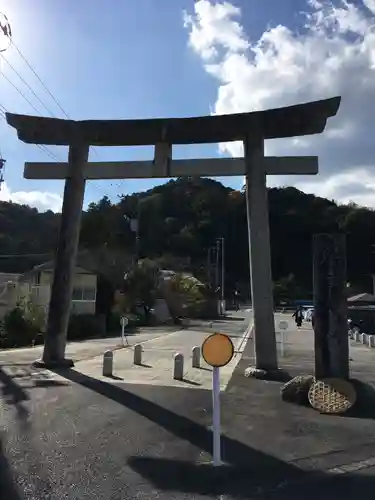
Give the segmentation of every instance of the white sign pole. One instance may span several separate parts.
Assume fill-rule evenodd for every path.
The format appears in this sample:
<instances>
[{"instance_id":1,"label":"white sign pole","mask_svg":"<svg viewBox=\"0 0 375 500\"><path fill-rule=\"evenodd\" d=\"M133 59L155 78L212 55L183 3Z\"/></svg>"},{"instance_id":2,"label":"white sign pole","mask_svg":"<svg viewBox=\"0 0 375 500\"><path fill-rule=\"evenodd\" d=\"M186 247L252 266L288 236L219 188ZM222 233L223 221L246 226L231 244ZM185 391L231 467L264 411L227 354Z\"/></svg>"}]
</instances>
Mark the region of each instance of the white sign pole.
<instances>
[{"instance_id":1,"label":"white sign pole","mask_svg":"<svg viewBox=\"0 0 375 500\"><path fill-rule=\"evenodd\" d=\"M122 331L121 333L122 337L122 345L125 346L125 340L126 340L126 344L128 344L127 337L126 339L125 333L125 327L126 327L128 323L128 320L125 316L121 317L121 321Z\"/></svg>"},{"instance_id":2,"label":"white sign pole","mask_svg":"<svg viewBox=\"0 0 375 500\"><path fill-rule=\"evenodd\" d=\"M283 358L285 353L284 346L285 342L286 332L288 328L288 322L284 320L281 320L279 323L281 341L281 355Z\"/></svg>"},{"instance_id":3,"label":"white sign pole","mask_svg":"<svg viewBox=\"0 0 375 500\"><path fill-rule=\"evenodd\" d=\"M213 466L221 466L221 444L220 403L220 369L217 367L213 367L212 389L213 405Z\"/></svg>"}]
</instances>

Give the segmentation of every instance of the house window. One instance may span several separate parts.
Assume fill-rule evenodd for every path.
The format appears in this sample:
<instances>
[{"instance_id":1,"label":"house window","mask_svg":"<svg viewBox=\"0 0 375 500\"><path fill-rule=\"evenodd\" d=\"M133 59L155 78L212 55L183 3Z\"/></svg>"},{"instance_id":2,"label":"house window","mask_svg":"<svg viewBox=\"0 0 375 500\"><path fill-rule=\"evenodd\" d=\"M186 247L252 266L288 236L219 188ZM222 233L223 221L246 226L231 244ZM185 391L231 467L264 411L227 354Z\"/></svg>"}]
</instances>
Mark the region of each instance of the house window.
<instances>
[{"instance_id":1,"label":"house window","mask_svg":"<svg viewBox=\"0 0 375 500\"><path fill-rule=\"evenodd\" d=\"M74 301L81 301L94 302L96 299L96 290L94 287L90 287L86 286L87 287L79 286L74 286L73 290L72 299Z\"/></svg>"}]
</instances>

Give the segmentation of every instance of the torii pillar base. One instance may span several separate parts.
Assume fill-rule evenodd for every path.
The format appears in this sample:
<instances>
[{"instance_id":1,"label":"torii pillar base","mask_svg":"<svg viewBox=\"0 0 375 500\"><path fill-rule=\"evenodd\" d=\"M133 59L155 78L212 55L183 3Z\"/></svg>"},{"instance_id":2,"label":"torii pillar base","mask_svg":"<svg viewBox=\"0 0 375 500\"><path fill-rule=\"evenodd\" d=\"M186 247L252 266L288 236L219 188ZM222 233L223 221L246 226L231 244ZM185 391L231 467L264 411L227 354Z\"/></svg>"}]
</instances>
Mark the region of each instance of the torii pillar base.
<instances>
[{"instance_id":1,"label":"torii pillar base","mask_svg":"<svg viewBox=\"0 0 375 500\"><path fill-rule=\"evenodd\" d=\"M46 361L42 359L37 360L33 362L33 366L37 368L41 368L53 370L58 369L65 369L74 367L74 361L71 359L64 358L64 359Z\"/></svg>"}]
</instances>

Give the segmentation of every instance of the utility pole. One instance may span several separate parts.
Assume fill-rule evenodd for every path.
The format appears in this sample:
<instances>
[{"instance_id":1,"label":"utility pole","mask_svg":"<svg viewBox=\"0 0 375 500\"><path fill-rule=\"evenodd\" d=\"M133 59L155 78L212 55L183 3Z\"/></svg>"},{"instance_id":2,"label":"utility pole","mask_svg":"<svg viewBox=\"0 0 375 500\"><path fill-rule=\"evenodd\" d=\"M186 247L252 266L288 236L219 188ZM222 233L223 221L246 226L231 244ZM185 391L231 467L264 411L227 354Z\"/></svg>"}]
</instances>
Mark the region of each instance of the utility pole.
<instances>
[{"instance_id":1,"label":"utility pole","mask_svg":"<svg viewBox=\"0 0 375 500\"><path fill-rule=\"evenodd\" d=\"M136 242L135 249L135 258L136 264L140 258L140 236L139 232L140 224L140 203L138 200L137 209L137 215L135 231L135 235L136 239L135 244Z\"/></svg>"},{"instance_id":2,"label":"utility pole","mask_svg":"<svg viewBox=\"0 0 375 500\"><path fill-rule=\"evenodd\" d=\"M125 215L126 220L129 222L131 231L136 234L135 235L135 248L134 265L136 265L140 257L140 239L139 235L140 209L140 202L138 201L136 218L131 218Z\"/></svg>"},{"instance_id":3,"label":"utility pole","mask_svg":"<svg viewBox=\"0 0 375 500\"><path fill-rule=\"evenodd\" d=\"M215 252L215 247L211 247L207 249L207 281L209 286L212 287L213 283L212 268L213 260L212 255L214 250Z\"/></svg>"},{"instance_id":4,"label":"utility pole","mask_svg":"<svg viewBox=\"0 0 375 500\"><path fill-rule=\"evenodd\" d=\"M221 278L221 312L224 313L225 289L225 237L221 237L217 239L217 248L220 248L221 254L221 270L220 274Z\"/></svg>"},{"instance_id":5,"label":"utility pole","mask_svg":"<svg viewBox=\"0 0 375 500\"><path fill-rule=\"evenodd\" d=\"M215 251L216 249L215 258L215 285L216 289L218 288L220 284L219 273L219 267L220 247L220 241L218 238L216 241Z\"/></svg>"}]
</instances>

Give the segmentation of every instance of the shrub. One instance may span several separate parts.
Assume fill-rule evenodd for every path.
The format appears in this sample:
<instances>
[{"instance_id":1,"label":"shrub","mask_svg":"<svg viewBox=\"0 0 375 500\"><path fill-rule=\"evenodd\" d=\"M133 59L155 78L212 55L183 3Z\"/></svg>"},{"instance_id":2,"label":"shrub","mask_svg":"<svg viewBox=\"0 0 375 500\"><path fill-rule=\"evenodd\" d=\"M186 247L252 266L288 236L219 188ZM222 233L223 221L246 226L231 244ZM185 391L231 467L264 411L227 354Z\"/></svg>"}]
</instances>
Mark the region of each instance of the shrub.
<instances>
[{"instance_id":1,"label":"shrub","mask_svg":"<svg viewBox=\"0 0 375 500\"><path fill-rule=\"evenodd\" d=\"M2 338L2 347L19 347L32 345L39 332L38 325L26 316L25 311L18 307L17 307L7 312L4 317L4 329L5 337Z\"/></svg>"},{"instance_id":2,"label":"shrub","mask_svg":"<svg viewBox=\"0 0 375 500\"><path fill-rule=\"evenodd\" d=\"M118 332L121 328L121 314L118 312L113 311L108 315L107 322L107 331L110 332Z\"/></svg>"},{"instance_id":3,"label":"shrub","mask_svg":"<svg viewBox=\"0 0 375 500\"><path fill-rule=\"evenodd\" d=\"M67 336L68 340L82 340L97 337L101 337L105 335L105 319L102 315L86 314L72 314L70 317Z\"/></svg>"}]
</instances>

